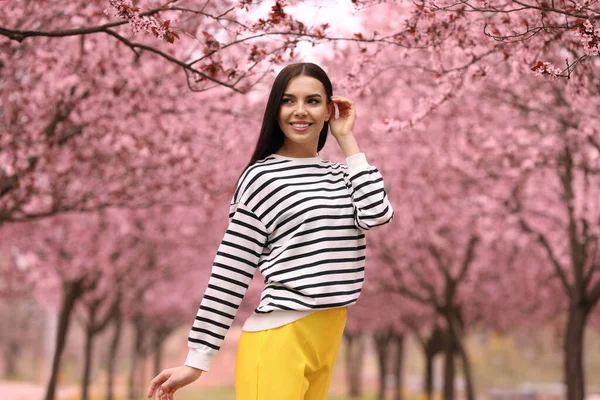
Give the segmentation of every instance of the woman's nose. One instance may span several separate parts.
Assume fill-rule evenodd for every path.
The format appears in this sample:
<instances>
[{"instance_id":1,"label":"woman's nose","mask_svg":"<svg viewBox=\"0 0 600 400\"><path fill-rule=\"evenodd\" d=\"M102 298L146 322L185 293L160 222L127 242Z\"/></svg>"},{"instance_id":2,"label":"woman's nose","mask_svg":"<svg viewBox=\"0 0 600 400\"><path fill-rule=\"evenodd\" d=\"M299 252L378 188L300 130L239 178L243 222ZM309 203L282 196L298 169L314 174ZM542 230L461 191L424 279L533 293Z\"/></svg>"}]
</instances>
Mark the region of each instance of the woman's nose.
<instances>
[{"instance_id":1,"label":"woman's nose","mask_svg":"<svg viewBox=\"0 0 600 400\"><path fill-rule=\"evenodd\" d=\"M295 109L295 113L301 115L307 114L304 106L302 103L298 102Z\"/></svg>"}]
</instances>

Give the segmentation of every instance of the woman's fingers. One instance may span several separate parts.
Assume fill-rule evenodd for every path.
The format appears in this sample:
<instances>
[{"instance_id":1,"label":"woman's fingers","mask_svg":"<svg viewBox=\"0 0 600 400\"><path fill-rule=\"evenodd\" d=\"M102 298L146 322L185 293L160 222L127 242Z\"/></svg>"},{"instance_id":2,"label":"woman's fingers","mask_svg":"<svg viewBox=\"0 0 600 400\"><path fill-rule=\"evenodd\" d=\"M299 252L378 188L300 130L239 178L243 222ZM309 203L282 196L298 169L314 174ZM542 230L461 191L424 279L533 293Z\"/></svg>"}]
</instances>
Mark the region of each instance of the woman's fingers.
<instances>
[{"instance_id":1,"label":"woman's fingers","mask_svg":"<svg viewBox=\"0 0 600 400\"><path fill-rule=\"evenodd\" d=\"M174 400L174 391L170 390L164 391L165 395L164 399L167 400Z\"/></svg>"},{"instance_id":2,"label":"woman's fingers","mask_svg":"<svg viewBox=\"0 0 600 400\"><path fill-rule=\"evenodd\" d=\"M168 380L168 375L167 370L163 371L152 380L149 387L147 395L148 395L148 398L151 398L155 391L159 392L159 397L160 395L160 387L164 382Z\"/></svg>"},{"instance_id":3,"label":"woman's fingers","mask_svg":"<svg viewBox=\"0 0 600 400\"><path fill-rule=\"evenodd\" d=\"M348 109L346 108L351 108L354 104L351 100L338 96L332 96L332 101L341 108Z\"/></svg>"},{"instance_id":4,"label":"woman's fingers","mask_svg":"<svg viewBox=\"0 0 600 400\"><path fill-rule=\"evenodd\" d=\"M331 96L332 101L333 100L336 99L334 100L338 100L351 101L347 98L342 96L336 95L335 95Z\"/></svg>"},{"instance_id":5,"label":"woman's fingers","mask_svg":"<svg viewBox=\"0 0 600 400\"><path fill-rule=\"evenodd\" d=\"M353 104L351 101L347 100L334 100L334 103L337 107L339 111L339 116L343 116L345 117L349 115L352 112L353 108Z\"/></svg>"},{"instance_id":6,"label":"woman's fingers","mask_svg":"<svg viewBox=\"0 0 600 400\"><path fill-rule=\"evenodd\" d=\"M333 96L331 97L332 101L333 101L339 104L342 104L353 105L353 103L350 99L340 96Z\"/></svg>"},{"instance_id":7,"label":"woman's fingers","mask_svg":"<svg viewBox=\"0 0 600 400\"><path fill-rule=\"evenodd\" d=\"M164 390L161 386L158 391L159 395L158 400L173 400L173 396L174 392L168 390Z\"/></svg>"},{"instance_id":8,"label":"woman's fingers","mask_svg":"<svg viewBox=\"0 0 600 400\"><path fill-rule=\"evenodd\" d=\"M164 394L164 400L172 400L175 392L177 388L176 388L174 383L172 380L172 376L170 379L161 386L161 388Z\"/></svg>"}]
</instances>

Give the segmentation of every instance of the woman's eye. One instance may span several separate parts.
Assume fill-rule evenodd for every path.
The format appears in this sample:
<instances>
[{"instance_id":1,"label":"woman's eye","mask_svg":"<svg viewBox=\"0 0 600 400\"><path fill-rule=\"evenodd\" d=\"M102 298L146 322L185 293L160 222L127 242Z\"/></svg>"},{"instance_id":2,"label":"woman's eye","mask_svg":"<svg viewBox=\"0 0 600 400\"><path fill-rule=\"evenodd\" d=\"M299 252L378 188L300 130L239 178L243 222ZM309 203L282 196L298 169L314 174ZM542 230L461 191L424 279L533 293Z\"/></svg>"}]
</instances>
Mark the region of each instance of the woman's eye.
<instances>
[{"instance_id":1,"label":"woman's eye","mask_svg":"<svg viewBox=\"0 0 600 400\"><path fill-rule=\"evenodd\" d=\"M308 103L313 104L319 104L319 101L315 99L312 99L308 101L310 102Z\"/></svg>"},{"instance_id":2,"label":"woman's eye","mask_svg":"<svg viewBox=\"0 0 600 400\"><path fill-rule=\"evenodd\" d=\"M291 103L291 100L289 99L284 99L281 101L283 104L287 104Z\"/></svg>"}]
</instances>

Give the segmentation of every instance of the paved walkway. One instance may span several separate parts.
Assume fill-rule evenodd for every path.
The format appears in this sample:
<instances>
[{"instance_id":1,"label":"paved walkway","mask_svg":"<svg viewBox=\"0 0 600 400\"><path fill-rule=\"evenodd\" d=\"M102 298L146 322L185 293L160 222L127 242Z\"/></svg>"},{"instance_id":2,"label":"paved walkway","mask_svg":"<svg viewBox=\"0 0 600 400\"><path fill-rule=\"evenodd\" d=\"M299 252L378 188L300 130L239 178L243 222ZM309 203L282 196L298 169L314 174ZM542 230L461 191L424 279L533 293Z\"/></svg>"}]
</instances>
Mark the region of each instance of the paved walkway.
<instances>
[{"instance_id":1,"label":"paved walkway","mask_svg":"<svg viewBox=\"0 0 600 400\"><path fill-rule=\"evenodd\" d=\"M43 399L45 392L45 386L39 384L27 382L22 382L0 381L0 392L2 400L36 400ZM78 386L61 386L57 392L56 400L71 400L78 392Z\"/></svg>"},{"instance_id":2,"label":"paved walkway","mask_svg":"<svg viewBox=\"0 0 600 400\"><path fill-rule=\"evenodd\" d=\"M237 345L241 331L241 327L233 326L230 331L212 365L211 370L191 385L197 387L234 387L234 370ZM39 400L43 398L45 387L45 382L36 383L0 381L0 400ZM366 364L363 373L363 390L372 392L376 390L378 381L375 361L370 354L365 360ZM331 394L346 394L345 370L339 363L335 368L330 391ZM60 385L57 394L56 400L72 400L79 391L79 385ZM187 353L187 348L182 348L181 354L174 355L174 359L165 360L166 368L175 366L180 360L184 360ZM405 377L405 385L412 390L417 390L420 386L420 377ZM341 353L339 357L345 356ZM120 386L119 389L125 390Z\"/></svg>"}]
</instances>

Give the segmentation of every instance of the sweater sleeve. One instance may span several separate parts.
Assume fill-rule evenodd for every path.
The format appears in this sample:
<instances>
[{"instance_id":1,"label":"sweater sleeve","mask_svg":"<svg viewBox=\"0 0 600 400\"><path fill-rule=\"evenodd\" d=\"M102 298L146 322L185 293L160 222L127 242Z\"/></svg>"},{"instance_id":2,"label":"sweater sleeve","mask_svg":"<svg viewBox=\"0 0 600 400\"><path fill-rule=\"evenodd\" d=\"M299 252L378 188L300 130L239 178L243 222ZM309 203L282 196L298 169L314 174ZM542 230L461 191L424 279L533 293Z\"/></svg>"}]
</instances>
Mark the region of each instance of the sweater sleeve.
<instances>
[{"instance_id":1,"label":"sweater sleeve","mask_svg":"<svg viewBox=\"0 0 600 400\"><path fill-rule=\"evenodd\" d=\"M354 213L355 225L362 230L368 230L373 228L390 222L393 218L394 212L390 203L384 187L383 178L378 169L368 164L364 153L358 153L346 158L348 172L343 175L346 181L346 185L351 192L351 196L354 209Z\"/></svg>"},{"instance_id":2,"label":"sweater sleeve","mask_svg":"<svg viewBox=\"0 0 600 400\"><path fill-rule=\"evenodd\" d=\"M189 353L184 364L208 372L212 360L218 351L231 325L256 269L260 257L268 236L267 230L263 224L247 206L240 204L231 204L229 225L221 242L214 260L207 288L200 305L188 338Z\"/></svg>"}]
</instances>

